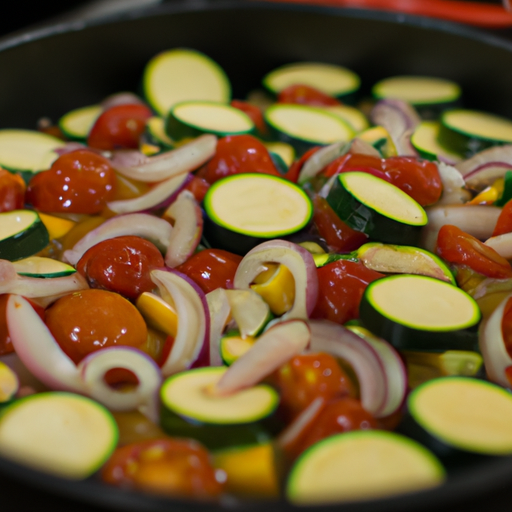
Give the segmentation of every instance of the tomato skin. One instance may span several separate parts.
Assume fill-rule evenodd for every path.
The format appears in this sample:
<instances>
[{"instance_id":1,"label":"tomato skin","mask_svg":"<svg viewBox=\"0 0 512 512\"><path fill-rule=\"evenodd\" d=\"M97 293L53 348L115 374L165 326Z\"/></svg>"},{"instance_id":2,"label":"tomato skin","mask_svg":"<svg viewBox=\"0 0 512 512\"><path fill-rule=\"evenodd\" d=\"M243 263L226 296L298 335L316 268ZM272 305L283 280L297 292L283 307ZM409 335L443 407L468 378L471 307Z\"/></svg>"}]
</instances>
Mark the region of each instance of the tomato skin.
<instances>
[{"instance_id":1,"label":"tomato skin","mask_svg":"<svg viewBox=\"0 0 512 512\"><path fill-rule=\"evenodd\" d=\"M138 348L147 341L147 328L145 322L136 307L120 295L110 291L94 289L87 289L64 296L51 305L45 312L45 321L52 334L63 351L77 364L89 354L106 347L122 345Z\"/></svg>"},{"instance_id":2,"label":"tomato skin","mask_svg":"<svg viewBox=\"0 0 512 512\"><path fill-rule=\"evenodd\" d=\"M512 232L512 200L509 200L503 207L501 212L498 218L496 225L492 234L492 236L498 236L503 234Z\"/></svg>"},{"instance_id":3,"label":"tomato skin","mask_svg":"<svg viewBox=\"0 0 512 512\"><path fill-rule=\"evenodd\" d=\"M290 181L297 183L300 172L306 161L323 146L315 146L304 153L299 159L294 161L287 172L285 177Z\"/></svg>"},{"instance_id":4,"label":"tomato skin","mask_svg":"<svg viewBox=\"0 0 512 512\"><path fill-rule=\"evenodd\" d=\"M93 214L100 213L104 208L107 202L113 199L115 194L116 174L108 159L89 149L80 149L62 155L54 162L49 170L38 173L31 179L27 191L27 201L40 211L47 213L70 213Z\"/></svg>"},{"instance_id":5,"label":"tomato skin","mask_svg":"<svg viewBox=\"0 0 512 512\"><path fill-rule=\"evenodd\" d=\"M25 202L26 185L22 178L18 175L10 172L4 169L0 168L0 212L7 212L19 209L23 209Z\"/></svg>"},{"instance_id":6,"label":"tomato skin","mask_svg":"<svg viewBox=\"0 0 512 512\"><path fill-rule=\"evenodd\" d=\"M196 176L204 179L211 184L224 177L241 173L262 173L277 176L282 176L275 166L269 152L262 142L255 137L245 134L243 135L234 135L221 138L218 142L216 152L212 159L196 173Z\"/></svg>"},{"instance_id":7,"label":"tomato skin","mask_svg":"<svg viewBox=\"0 0 512 512\"><path fill-rule=\"evenodd\" d=\"M194 440L165 437L132 443L116 449L101 471L102 480L106 483L122 487L129 487L141 490L159 493L174 497L191 498L212 498L220 495L223 490L223 484L218 481L215 470L210 462L209 452L201 445Z\"/></svg>"},{"instance_id":8,"label":"tomato skin","mask_svg":"<svg viewBox=\"0 0 512 512\"><path fill-rule=\"evenodd\" d=\"M198 203L202 202L210 186L210 185L205 179L195 175L193 175L189 182L185 187L185 189L190 191L194 196L194 197Z\"/></svg>"},{"instance_id":9,"label":"tomato skin","mask_svg":"<svg viewBox=\"0 0 512 512\"><path fill-rule=\"evenodd\" d=\"M350 252L357 249L367 241L368 237L365 233L360 232L353 229L341 220L332 209L325 198L315 195L313 199L314 210L313 217L313 221L317 229L319 234L325 241L331 251L338 253Z\"/></svg>"},{"instance_id":10,"label":"tomato skin","mask_svg":"<svg viewBox=\"0 0 512 512\"><path fill-rule=\"evenodd\" d=\"M315 106L337 106L343 104L338 100L313 87L302 84L295 84L287 87L278 93L277 103L296 104Z\"/></svg>"},{"instance_id":11,"label":"tomato skin","mask_svg":"<svg viewBox=\"0 0 512 512\"><path fill-rule=\"evenodd\" d=\"M87 145L93 148L110 151L117 149L137 149L139 146L139 140L145 129L147 119L153 115L151 109L145 105L141 104L121 104L109 108L100 114L89 133L87 141Z\"/></svg>"},{"instance_id":12,"label":"tomato skin","mask_svg":"<svg viewBox=\"0 0 512 512\"><path fill-rule=\"evenodd\" d=\"M248 115L254 123L257 130L262 137L268 135L268 129L262 112L260 108L245 101L239 100L231 100L231 106L240 110Z\"/></svg>"},{"instance_id":13,"label":"tomato skin","mask_svg":"<svg viewBox=\"0 0 512 512\"><path fill-rule=\"evenodd\" d=\"M493 249L454 225L444 225L440 230L438 235L435 253L450 264L461 267L468 267L477 273L491 278L504 279L512 277L512 268L509 262L501 256Z\"/></svg>"},{"instance_id":14,"label":"tomato skin","mask_svg":"<svg viewBox=\"0 0 512 512\"><path fill-rule=\"evenodd\" d=\"M91 288L105 289L116 292L131 300L135 300L141 293L152 291L156 287L150 277L150 271L165 266L164 258L160 252L154 244L140 237L134 236L122 236L105 240L95 245L86 251L79 261L76 267L78 272L86 278Z\"/></svg>"},{"instance_id":15,"label":"tomato skin","mask_svg":"<svg viewBox=\"0 0 512 512\"><path fill-rule=\"evenodd\" d=\"M176 270L184 274L194 281L206 294L218 288L225 288L229 289L233 288L234 276L242 257L224 250L218 249L205 249L194 254L185 262L177 267Z\"/></svg>"},{"instance_id":16,"label":"tomato skin","mask_svg":"<svg viewBox=\"0 0 512 512\"><path fill-rule=\"evenodd\" d=\"M365 289L371 282L384 276L380 273L367 268L361 263L348 260L338 260L317 269L317 274L319 282L319 291L317 304L310 317L316 319L326 319L341 324L359 317L359 305Z\"/></svg>"}]
</instances>

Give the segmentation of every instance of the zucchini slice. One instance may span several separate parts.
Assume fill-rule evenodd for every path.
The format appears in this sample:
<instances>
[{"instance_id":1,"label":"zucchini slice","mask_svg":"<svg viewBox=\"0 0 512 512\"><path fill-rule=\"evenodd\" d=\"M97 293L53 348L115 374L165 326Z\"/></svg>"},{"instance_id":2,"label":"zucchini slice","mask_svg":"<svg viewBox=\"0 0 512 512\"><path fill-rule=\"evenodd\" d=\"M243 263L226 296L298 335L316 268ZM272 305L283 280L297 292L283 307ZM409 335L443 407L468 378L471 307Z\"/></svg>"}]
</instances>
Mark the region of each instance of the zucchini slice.
<instances>
[{"instance_id":1,"label":"zucchini slice","mask_svg":"<svg viewBox=\"0 0 512 512\"><path fill-rule=\"evenodd\" d=\"M0 259L15 261L29 257L34 255L46 247L49 242L49 236L48 231L36 211L29 210L12 210L14 211L0 213Z\"/></svg>"},{"instance_id":2,"label":"zucchini slice","mask_svg":"<svg viewBox=\"0 0 512 512\"><path fill-rule=\"evenodd\" d=\"M63 277L75 273L76 269L72 266L58 260L46 257L34 256L33 256L16 261L13 264L17 274L37 278L48 278Z\"/></svg>"},{"instance_id":3,"label":"zucchini slice","mask_svg":"<svg viewBox=\"0 0 512 512\"><path fill-rule=\"evenodd\" d=\"M493 114L481 111L462 109L453 109L443 113L440 119L441 125L439 136L440 143L444 145L454 152L462 155L468 157L487 148L492 146L512 143L512 120Z\"/></svg>"},{"instance_id":4,"label":"zucchini slice","mask_svg":"<svg viewBox=\"0 0 512 512\"><path fill-rule=\"evenodd\" d=\"M165 121L163 117L157 116L153 116L148 119L146 123L146 130L144 136L148 144L155 144L163 150L169 150L174 148L176 143L167 134L165 130Z\"/></svg>"},{"instance_id":5,"label":"zucchini slice","mask_svg":"<svg viewBox=\"0 0 512 512\"><path fill-rule=\"evenodd\" d=\"M416 424L417 428L414 432L410 431L418 440L437 452L440 457L450 457L454 464L458 461L456 456L466 452L484 455L512 455L512 431L510 427L512 420L512 396L508 391L493 383L469 377L443 377L426 382L411 392L408 399L409 423L404 425L404 430Z\"/></svg>"},{"instance_id":6,"label":"zucchini slice","mask_svg":"<svg viewBox=\"0 0 512 512\"><path fill-rule=\"evenodd\" d=\"M244 254L257 245L269 239L278 238L298 232L310 223L313 211L311 200L301 188L285 179L264 174L249 173L233 175L219 180L210 187L204 199L204 208L206 215L204 227L204 235L210 246L224 249L237 254Z\"/></svg>"},{"instance_id":7,"label":"zucchini slice","mask_svg":"<svg viewBox=\"0 0 512 512\"><path fill-rule=\"evenodd\" d=\"M226 371L226 367L204 367L178 373L168 378L162 385L160 393L162 405L161 426L169 435L176 436L191 437L201 442L210 449L219 449L231 446L263 443L271 439L273 433L272 418L279 402L279 394L268 385L258 385L238 392L223 396L213 395L210 391Z\"/></svg>"},{"instance_id":8,"label":"zucchini slice","mask_svg":"<svg viewBox=\"0 0 512 512\"><path fill-rule=\"evenodd\" d=\"M3 410L0 419L0 453L7 458L34 468L63 478L76 480L88 477L101 467L115 449L118 438L118 430L115 420L109 411L98 403L88 398L74 394L62 392L46 392L26 397L16 401Z\"/></svg>"},{"instance_id":9,"label":"zucchini slice","mask_svg":"<svg viewBox=\"0 0 512 512\"><path fill-rule=\"evenodd\" d=\"M220 340L220 353L222 360L226 366L229 366L236 360L250 349L257 340L252 336L246 336L244 339L241 335L240 332L236 330L232 330L227 332Z\"/></svg>"},{"instance_id":10,"label":"zucchini slice","mask_svg":"<svg viewBox=\"0 0 512 512\"><path fill-rule=\"evenodd\" d=\"M422 121L415 129L411 137L411 144L418 152L420 157L433 161L438 160L453 163L457 163L463 159L462 155L451 151L439 142L439 137L441 126L438 121Z\"/></svg>"},{"instance_id":11,"label":"zucchini slice","mask_svg":"<svg viewBox=\"0 0 512 512\"><path fill-rule=\"evenodd\" d=\"M478 335L476 327L481 316L478 306L474 299L465 292L449 283L427 276L401 274L378 279L369 285L364 292L360 305L360 322L370 331L388 341L398 349L440 352L448 350L459 350L478 351Z\"/></svg>"},{"instance_id":12,"label":"zucchini slice","mask_svg":"<svg viewBox=\"0 0 512 512\"><path fill-rule=\"evenodd\" d=\"M291 85L302 84L313 87L331 96L341 99L345 102L353 99L360 86L361 81L359 76L351 70L345 67L332 64L312 62L304 62L302 63L292 63L277 68L265 75L262 81L263 86L274 95Z\"/></svg>"},{"instance_id":13,"label":"zucchini slice","mask_svg":"<svg viewBox=\"0 0 512 512\"><path fill-rule=\"evenodd\" d=\"M335 106L330 106L324 107L327 111L339 117L350 125L355 133L357 134L362 131L368 129L370 126L368 119L362 111L355 107L348 105L337 105Z\"/></svg>"},{"instance_id":14,"label":"zucchini slice","mask_svg":"<svg viewBox=\"0 0 512 512\"><path fill-rule=\"evenodd\" d=\"M183 101L196 100L211 101L225 103L229 103L231 99L231 85L225 72L216 62L206 55L196 50L181 48L164 51L153 57L147 64L143 73L143 89L146 100L158 114L165 117L174 105Z\"/></svg>"},{"instance_id":15,"label":"zucchini slice","mask_svg":"<svg viewBox=\"0 0 512 512\"><path fill-rule=\"evenodd\" d=\"M445 470L435 455L420 444L397 433L377 430L361 430L334 435L319 442L307 449L299 458L291 470L286 486L286 496L294 505L315 505L346 501L355 501L377 499L399 494L424 490L440 485L445 480Z\"/></svg>"},{"instance_id":16,"label":"zucchini slice","mask_svg":"<svg viewBox=\"0 0 512 512\"><path fill-rule=\"evenodd\" d=\"M372 240L399 245L417 245L420 237L421 227L427 224L428 220L426 212L414 199L394 185L365 172L346 172L338 175L326 198L329 204L340 219L356 230L366 233Z\"/></svg>"},{"instance_id":17,"label":"zucchini slice","mask_svg":"<svg viewBox=\"0 0 512 512\"><path fill-rule=\"evenodd\" d=\"M27 183L33 174L49 168L53 162L58 156L54 150L64 146L65 142L55 137L44 133L31 130L15 129L4 129L0 131L0 166L12 172L19 173Z\"/></svg>"},{"instance_id":18,"label":"zucchini slice","mask_svg":"<svg viewBox=\"0 0 512 512\"><path fill-rule=\"evenodd\" d=\"M230 135L235 135L246 134L255 132L255 125L248 115L240 110L227 104L203 101L185 101L177 104L171 108L166 120L166 133L173 140L178 141L185 139L195 138L206 133L210 133L220 137Z\"/></svg>"},{"instance_id":19,"label":"zucchini slice","mask_svg":"<svg viewBox=\"0 0 512 512\"><path fill-rule=\"evenodd\" d=\"M69 139L79 141L85 141L87 138L90 130L101 113L103 109L100 105L92 105L72 110L61 117L58 122L58 125L64 135Z\"/></svg>"},{"instance_id":20,"label":"zucchini slice","mask_svg":"<svg viewBox=\"0 0 512 512\"><path fill-rule=\"evenodd\" d=\"M331 113L324 108L293 104L275 104L266 110L264 116L274 139L293 145L299 157L314 146L325 145L340 141L349 142L355 135L353 128L345 121L338 116Z\"/></svg>"}]
</instances>

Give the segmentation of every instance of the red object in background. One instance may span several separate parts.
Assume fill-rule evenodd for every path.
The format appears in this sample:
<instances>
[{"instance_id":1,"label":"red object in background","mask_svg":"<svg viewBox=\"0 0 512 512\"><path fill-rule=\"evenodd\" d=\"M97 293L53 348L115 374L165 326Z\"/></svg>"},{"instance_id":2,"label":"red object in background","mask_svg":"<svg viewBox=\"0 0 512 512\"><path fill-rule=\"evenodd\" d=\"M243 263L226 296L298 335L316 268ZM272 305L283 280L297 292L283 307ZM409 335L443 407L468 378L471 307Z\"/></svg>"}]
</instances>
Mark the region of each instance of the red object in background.
<instances>
[{"instance_id":1,"label":"red object in background","mask_svg":"<svg viewBox=\"0 0 512 512\"><path fill-rule=\"evenodd\" d=\"M150 108L142 104L124 104L114 106L101 113L92 127L88 136L87 145L90 147L102 150L129 149L137 149L139 146L139 140L146 127L146 120L153 115Z\"/></svg>"},{"instance_id":2,"label":"red object in background","mask_svg":"<svg viewBox=\"0 0 512 512\"><path fill-rule=\"evenodd\" d=\"M25 183L21 177L4 169L0 168L0 212L6 212L18 209L24 209L26 187Z\"/></svg>"},{"instance_id":3,"label":"red object in background","mask_svg":"<svg viewBox=\"0 0 512 512\"><path fill-rule=\"evenodd\" d=\"M257 130L262 137L268 135L268 129L262 112L260 108L245 101L239 100L231 100L231 106L240 110L248 115L254 123Z\"/></svg>"},{"instance_id":4,"label":"red object in background","mask_svg":"<svg viewBox=\"0 0 512 512\"><path fill-rule=\"evenodd\" d=\"M503 207L501 212L498 218L496 225L492 234L492 236L499 236L499 235L512 232L512 200L509 200Z\"/></svg>"},{"instance_id":5,"label":"red object in background","mask_svg":"<svg viewBox=\"0 0 512 512\"><path fill-rule=\"evenodd\" d=\"M512 268L509 262L501 256L493 249L454 225L443 225L439 232L435 251L437 255L450 264L463 267L468 267L475 272L484 276L497 279L504 279L512 277Z\"/></svg>"},{"instance_id":6,"label":"red object in background","mask_svg":"<svg viewBox=\"0 0 512 512\"><path fill-rule=\"evenodd\" d=\"M307 105L312 106L338 106L342 104L339 100L322 92L322 91L310 86L302 84L295 84L287 87L279 92L277 99L278 103Z\"/></svg>"},{"instance_id":7,"label":"red object in background","mask_svg":"<svg viewBox=\"0 0 512 512\"><path fill-rule=\"evenodd\" d=\"M210 186L210 185L206 180L195 175L191 175L191 179L185 187L185 189L190 191L194 196L195 200L199 203L202 202Z\"/></svg>"},{"instance_id":8,"label":"red object in background","mask_svg":"<svg viewBox=\"0 0 512 512\"><path fill-rule=\"evenodd\" d=\"M311 315L313 319L326 319L341 324L359 317L359 306L362 295L369 283L384 276L383 274L367 268L362 263L342 259L328 264L317 269L319 285L318 301Z\"/></svg>"}]
</instances>

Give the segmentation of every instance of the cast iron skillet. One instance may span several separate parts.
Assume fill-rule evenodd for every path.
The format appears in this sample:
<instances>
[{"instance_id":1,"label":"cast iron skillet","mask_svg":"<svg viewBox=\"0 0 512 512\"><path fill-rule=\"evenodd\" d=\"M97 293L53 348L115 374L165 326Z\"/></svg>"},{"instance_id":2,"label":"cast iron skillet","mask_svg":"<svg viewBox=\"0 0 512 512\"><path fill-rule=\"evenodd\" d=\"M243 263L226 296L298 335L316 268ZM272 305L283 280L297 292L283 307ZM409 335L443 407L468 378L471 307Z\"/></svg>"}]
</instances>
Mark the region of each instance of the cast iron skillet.
<instances>
[{"instance_id":1,"label":"cast iron skillet","mask_svg":"<svg viewBox=\"0 0 512 512\"><path fill-rule=\"evenodd\" d=\"M34 128L39 117L48 117L55 120L71 109L98 102L108 95L121 90L138 90L143 67L150 58L161 50L182 46L203 51L217 61L226 71L232 82L234 98L243 98L248 91L259 86L261 77L276 66L294 61L315 60L342 64L359 73L366 90L378 79L390 75L408 73L434 75L452 79L462 84L466 105L512 117L512 42L474 29L436 20L382 12L237 1L192 0L187 2L170 2L154 8L134 11L87 23L79 22L57 25L0 41L0 128ZM106 487L93 478L83 482L69 482L0 459L0 472L32 489L51 493L41 495L41 507L52 496L76 500L89 506L130 511L200 511L237 509L272 512L294 510L313 510L309 507L296 508L284 502L226 501L218 505L170 500ZM445 485L435 490L381 500L319 507L314 510L349 512L419 510L453 506L463 500L470 501L512 485L512 458L505 457L453 473Z\"/></svg>"}]
</instances>

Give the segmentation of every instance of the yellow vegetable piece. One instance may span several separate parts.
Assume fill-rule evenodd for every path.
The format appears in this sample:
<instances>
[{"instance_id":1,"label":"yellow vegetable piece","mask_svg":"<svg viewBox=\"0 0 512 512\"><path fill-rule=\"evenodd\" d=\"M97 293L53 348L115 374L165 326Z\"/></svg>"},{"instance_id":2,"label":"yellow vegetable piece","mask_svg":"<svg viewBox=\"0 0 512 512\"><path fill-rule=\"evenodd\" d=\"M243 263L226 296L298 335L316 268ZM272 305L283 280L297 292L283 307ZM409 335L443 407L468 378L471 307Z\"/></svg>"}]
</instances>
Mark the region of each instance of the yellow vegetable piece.
<instances>
[{"instance_id":1,"label":"yellow vegetable piece","mask_svg":"<svg viewBox=\"0 0 512 512\"><path fill-rule=\"evenodd\" d=\"M293 276L289 269L284 265L268 264L268 269L260 274L255 280L255 284L251 284L251 288L263 298L268 304L272 313L278 317L292 308L295 298L295 281Z\"/></svg>"},{"instance_id":2,"label":"yellow vegetable piece","mask_svg":"<svg viewBox=\"0 0 512 512\"><path fill-rule=\"evenodd\" d=\"M381 154L385 158L396 156L398 153L395 145L388 131L383 126L375 126L367 129L358 134L356 137L374 146Z\"/></svg>"},{"instance_id":3,"label":"yellow vegetable piece","mask_svg":"<svg viewBox=\"0 0 512 512\"><path fill-rule=\"evenodd\" d=\"M313 255L317 255L326 254L323 248L318 244L316 242L306 241L307 242L302 242L297 245L299 245L304 248Z\"/></svg>"},{"instance_id":4,"label":"yellow vegetable piece","mask_svg":"<svg viewBox=\"0 0 512 512\"><path fill-rule=\"evenodd\" d=\"M6 402L13 398L17 392L19 387L19 382L17 376L13 370L3 362L0 361L0 403Z\"/></svg>"},{"instance_id":5,"label":"yellow vegetable piece","mask_svg":"<svg viewBox=\"0 0 512 512\"><path fill-rule=\"evenodd\" d=\"M500 199L503 193L504 187L504 178L498 178L489 186L483 190L478 194L470 201L466 204L493 204L496 200Z\"/></svg>"},{"instance_id":6,"label":"yellow vegetable piece","mask_svg":"<svg viewBox=\"0 0 512 512\"><path fill-rule=\"evenodd\" d=\"M74 221L51 215L43 213L39 213L39 217L47 229L49 234L50 240L58 239L66 235L76 224Z\"/></svg>"},{"instance_id":7,"label":"yellow vegetable piece","mask_svg":"<svg viewBox=\"0 0 512 512\"><path fill-rule=\"evenodd\" d=\"M150 292L143 292L138 298L135 305L150 327L161 331L171 336L175 337L177 332L178 322L178 317L176 312L173 307L157 295Z\"/></svg>"},{"instance_id":8,"label":"yellow vegetable piece","mask_svg":"<svg viewBox=\"0 0 512 512\"><path fill-rule=\"evenodd\" d=\"M231 336L227 335L221 341L221 354L225 363L229 365L231 364L249 350L254 344L256 342L256 338L252 336L248 336L244 338L235 335Z\"/></svg>"},{"instance_id":9,"label":"yellow vegetable piece","mask_svg":"<svg viewBox=\"0 0 512 512\"><path fill-rule=\"evenodd\" d=\"M228 492L238 495L250 497L275 498L279 496L278 480L273 447L269 442L262 445L248 446L220 451L213 454L214 467L224 470L227 476L226 484Z\"/></svg>"},{"instance_id":10,"label":"yellow vegetable piece","mask_svg":"<svg viewBox=\"0 0 512 512\"><path fill-rule=\"evenodd\" d=\"M73 248L75 244L89 232L96 228L106 220L104 217L98 216L90 216L79 222L74 225L66 234L62 242L62 252L69 249Z\"/></svg>"},{"instance_id":11,"label":"yellow vegetable piece","mask_svg":"<svg viewBox=\"0 0 512 512\"><path fill-rule=\"evenodd\" d=\"M295 149L289 144L282 142L265 142L264 144L267 149L271 152L278 154L283 160L288 167L290 167L294 161L296 156Z\"/></svg>"}]
</instances>

